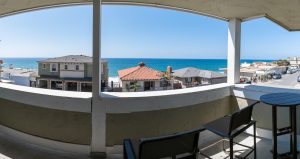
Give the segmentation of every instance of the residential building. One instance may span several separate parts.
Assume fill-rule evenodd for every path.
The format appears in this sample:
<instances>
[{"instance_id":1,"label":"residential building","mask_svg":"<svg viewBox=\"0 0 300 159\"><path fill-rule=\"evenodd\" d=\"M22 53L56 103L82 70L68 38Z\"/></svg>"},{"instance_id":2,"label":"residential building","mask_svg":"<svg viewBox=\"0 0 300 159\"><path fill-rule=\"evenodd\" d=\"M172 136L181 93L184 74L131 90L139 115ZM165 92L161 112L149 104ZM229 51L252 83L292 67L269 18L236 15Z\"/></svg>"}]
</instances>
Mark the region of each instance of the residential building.
<instances>
[{"instance_id":1,"label":"residential building","mask_svg":"<svg viewBox=\"0 0 300 159\"><path fill-rule=\"evenodd\" d=\"M15 68L10 68L8 69L6 68L2 70L2 74L0 76L2 80L6 83L11 83L17 85L32 87L34 87L36 86L36 82L37 72L34 70L27 69Z\"/></svg>"},{"instance_id":2,"label":"residential building","mask_svg":"<svg viewBox=\"0 0 300 159\"><path fill-rule=\"evenodd\" d=\"M145 66L145 63L141 62L138 66L118 71L119 79L120 79L120 83L123 92L136 91L151 91L158 90L171 89L171 84L167 81L164 78L164 73L160 71L150 68Z\"/></svg>"},{"instance_id":3,"label":"residential building","mask_svg":"<svg viewBox=\"0 0 300 159\"><path fill-rule=\"evenodd\" d=\"M92 90L92 74L93 68L92 57L87 56L83 55L69 55L67 56L59 57L38 61L38 73L39 77L37 77L37 87L42 88L74 91L91 92ZM107 86L108 80L108 70L107 61L101 59L101 83L103 88Z\"/></svg>"},{"instance_id":4,"label":"residential building","mask_svg":"<svg viewBox=\"0 0 300 159\"><path fill-rule=\"evenodd\" d=\"M300 57L288 57L288 59L287 59L289 62L291 66L300 66Z\"/></svg>"},{"instance_id":5,"label":"residential building","mask_svg":"<svg viewBox=\"0 0 300 159\"><path fill-rule=\"evenodd\" d=\"M173 75L176 80L175 79L175 83L177 82L181 83L183 89L184 88L193 87L197 86L215 84L222 83L226 83L227 79L226 75L222 73L206 70L202 70L197 68L191 67L186 67L188 68L177 69L179 70L174 70L174 71Z\"/></svg>"}]
</instances>

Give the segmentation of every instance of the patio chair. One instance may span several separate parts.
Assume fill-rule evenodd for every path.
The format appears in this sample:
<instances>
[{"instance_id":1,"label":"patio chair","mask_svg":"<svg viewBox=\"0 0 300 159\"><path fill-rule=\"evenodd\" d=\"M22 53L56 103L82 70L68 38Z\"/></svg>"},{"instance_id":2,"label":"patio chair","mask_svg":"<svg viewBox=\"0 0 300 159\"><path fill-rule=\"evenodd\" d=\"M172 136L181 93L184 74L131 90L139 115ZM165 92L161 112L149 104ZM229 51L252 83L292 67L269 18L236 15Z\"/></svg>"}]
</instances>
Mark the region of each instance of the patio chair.
<instances>
[{"instance_id":1,"label":"patio chair","mask_svg":"<svg viewBox=\"0 0 300 159\"><path fill-rule=\"evenodd\" d=\"M229 142L230 151L229 153L230 159L233 159L234 154L233 149L233 144L236 144L250 149L252 151L250 151L242 158L245 158L251 154L253 151L254 153L254 158L256 159L256 121L252 120L251 117L253 108L253 106L260 102L255 102L255 103L240 110L236 112L231 115L228 115L221 118L213 121L204 125L205 129L210 131L217 135L223 137L223 142L226 138ZM234 138L236 137L245 131L248 127L253 126L253 133L254 145L253 147L249 147L249 146L234 142ZM210 158L209 156L205 154L200 150L200 154L208 158ZM225 151L224 145L224 141L223 144L223 150Z\"/></svg>"},{"instance_id":2,"label":"patio chair","mask_svg":"<svg viewBox=\"0 0 300 159\"><path fill-rule=\"evenodd\" d=\"M198 151L198 144L199 136L200 132L205 129L198 129L192 131L181 133L177 133L172 135L152 138L145 138L137 140L127 139L123 140L123 144L124 152L123 150L124 159L156 159L168 157L184 159L196 159Z\"/></svg>"}]
</instances>

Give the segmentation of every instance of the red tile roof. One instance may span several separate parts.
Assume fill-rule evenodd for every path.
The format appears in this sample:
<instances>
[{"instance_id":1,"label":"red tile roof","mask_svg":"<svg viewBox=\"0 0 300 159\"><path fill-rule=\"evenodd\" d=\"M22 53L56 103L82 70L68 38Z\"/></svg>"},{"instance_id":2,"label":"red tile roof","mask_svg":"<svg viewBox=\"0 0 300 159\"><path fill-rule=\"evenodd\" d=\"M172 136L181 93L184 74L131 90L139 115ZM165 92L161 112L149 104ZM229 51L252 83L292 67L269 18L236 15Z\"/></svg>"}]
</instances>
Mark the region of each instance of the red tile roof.
<instances>
[{"instance_id":1,"label":"red tile roof","mask_svg":"<svg viewBox=\"0 0 300 159\"><path fill-rule=\"evenodd\" d=\"M137 67L127 68L129 69L120 70L118 71L119 77L122 81L139 81L148 80L160 80L162 77L163 73L159 71L143 66L135 66Z\"/></svg>"}]
</instances>

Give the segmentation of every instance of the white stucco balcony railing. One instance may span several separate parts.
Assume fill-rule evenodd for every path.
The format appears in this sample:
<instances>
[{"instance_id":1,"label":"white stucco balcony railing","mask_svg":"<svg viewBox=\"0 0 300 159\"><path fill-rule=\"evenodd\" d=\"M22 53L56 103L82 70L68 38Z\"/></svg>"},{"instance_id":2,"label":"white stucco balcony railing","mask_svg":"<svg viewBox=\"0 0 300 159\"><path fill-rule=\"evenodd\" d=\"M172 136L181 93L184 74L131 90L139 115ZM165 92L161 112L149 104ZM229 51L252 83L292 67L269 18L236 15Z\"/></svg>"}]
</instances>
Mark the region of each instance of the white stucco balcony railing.
<instances>
[{"instance_id":1,"label":"white stucco balcony railing","mask_svg":"<svg viewBox=\"0 0 300 159\"><path fill-rule=\"evenodd\" d=\"M234 86L229 84L221 84L184 89L167 91L124 93L102 93L97 105L93 105L91 93L72 92L23 87L9 84L0 84L0 132L21 140L38 145L66 151L87 154L90 152L92 141L92 131L93 127L92 118L97 118L98 123L95 124L106 133L105 138L98 141L104 143L108 154L116 153L121 154L122 150L120 146L124 138L135 138L157 136L188 130L199 127L203 124L230 113L247 105L258 99L260 95L272 92L300 92L300 90L240 84ZM264 107L262 103L254 107L253 118L258 121L258 136L266 138L271 138L271 111L268 107ZM287 124L288 115L287 110L281 109L279 111L280 116L279 125L283 126ZM289 139L283 136L279 141L284 142Z\"/></svg>"}]
</instances>

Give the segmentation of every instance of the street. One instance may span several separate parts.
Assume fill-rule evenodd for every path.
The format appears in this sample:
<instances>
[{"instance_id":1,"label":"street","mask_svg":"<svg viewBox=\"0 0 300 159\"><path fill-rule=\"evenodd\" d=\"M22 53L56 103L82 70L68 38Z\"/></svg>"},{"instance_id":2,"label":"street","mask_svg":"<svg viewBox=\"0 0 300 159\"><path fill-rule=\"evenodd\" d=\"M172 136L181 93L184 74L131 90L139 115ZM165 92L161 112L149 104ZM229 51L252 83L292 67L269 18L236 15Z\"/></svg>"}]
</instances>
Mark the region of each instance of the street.
<instances>
[{"instance_id":1,"label":"street","mask_svg":"<svg viewBox=\"0 0 300 159\"><path fill-rule=\"evenodd\" d=\"M267 82L261 82L257 83L257 85L261 85L264 86L262 85L273 86L271 85L276 86L287 87L300 88L300 82L297 82L297 79L300 74L300 71L297 72L293 74L286 74L282 75L282 78L280 79L274 79L270 80Z\"/></svg>"}]
</instances>

